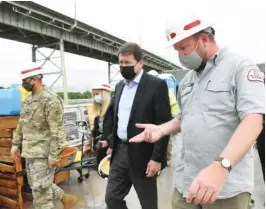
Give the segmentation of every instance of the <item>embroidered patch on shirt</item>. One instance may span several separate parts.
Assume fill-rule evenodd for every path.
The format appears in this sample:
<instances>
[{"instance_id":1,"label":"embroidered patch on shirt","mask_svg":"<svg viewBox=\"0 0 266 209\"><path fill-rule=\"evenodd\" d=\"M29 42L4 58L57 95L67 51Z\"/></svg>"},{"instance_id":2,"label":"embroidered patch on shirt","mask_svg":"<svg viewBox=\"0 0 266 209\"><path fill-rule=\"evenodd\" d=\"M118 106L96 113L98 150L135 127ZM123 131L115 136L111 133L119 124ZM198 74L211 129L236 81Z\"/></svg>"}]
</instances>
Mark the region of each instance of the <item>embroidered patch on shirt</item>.
<instances>
[{"instance_id":1,"label":"embroidered patch on shirt","mask_svg":"<svg viewBox=\"0 0 266 209\"><path fill-rule=\"evenodd\" d=\"M248 73L247 77L249 81L254 82L258 81L259 82L264 82L265 75L264 74L264 73L257 69L251 69Z\"/></svg>"}]
</instances>

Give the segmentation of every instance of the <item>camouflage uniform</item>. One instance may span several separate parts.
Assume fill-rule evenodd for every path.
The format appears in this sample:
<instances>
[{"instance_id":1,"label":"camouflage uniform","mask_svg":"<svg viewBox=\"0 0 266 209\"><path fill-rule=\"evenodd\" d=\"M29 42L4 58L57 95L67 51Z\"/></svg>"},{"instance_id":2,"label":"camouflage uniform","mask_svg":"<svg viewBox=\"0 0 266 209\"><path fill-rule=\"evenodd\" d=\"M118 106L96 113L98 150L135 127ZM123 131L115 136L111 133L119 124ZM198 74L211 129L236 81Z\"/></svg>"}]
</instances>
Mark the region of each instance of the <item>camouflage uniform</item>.
<instances>
[{"instance_id":1,"label":"camouflage uniform","mask_svg":"<svg viewBox=\"0 0 266 209\"><path fill-rule=\"evenodd\" d=\"M53 200L61 200L65 192L53 183L54 179L55 169L48 166L48 161L55 161L60 159L60 155L66 143L66 138L63 120L63 107L59 97L48 89L44 88L38 95L29 95L25 103L21 112L21 116L12 142L12 152L21 151L21 156L26 159L27 176L32 190L35 208L40 209L53 209Z\"/></svg>"}]
</instances>

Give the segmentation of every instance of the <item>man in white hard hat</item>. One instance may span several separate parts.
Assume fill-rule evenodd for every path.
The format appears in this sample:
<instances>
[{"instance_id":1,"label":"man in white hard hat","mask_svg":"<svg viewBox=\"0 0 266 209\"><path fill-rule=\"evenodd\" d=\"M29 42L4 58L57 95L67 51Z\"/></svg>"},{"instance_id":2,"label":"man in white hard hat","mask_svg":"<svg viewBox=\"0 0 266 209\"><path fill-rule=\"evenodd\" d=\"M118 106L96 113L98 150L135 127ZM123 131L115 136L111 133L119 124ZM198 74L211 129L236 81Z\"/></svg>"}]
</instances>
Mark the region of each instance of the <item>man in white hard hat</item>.
<instances>
[{"instance_id":1,"label":"man in white hard hat","mask_svg":"<svg viewBox=\"0 0 266 209\"><path fill-rule=\"evenodd\" d=\"M53 183L56 168L60 162L60 155L64 148L66 140L63 118L63 107L59 97L43 85L42 80L44 72L42 67L35 67L21 72L22 86L30 93L26 100L21 113L19 122L16 129L12 142L11 154L15 161L19 155L25 158L26 164L27 178L32 190L34 207L37 209L46 209L54 208L54 201L59 199L63 203L64 209L68 209L72 208L77 200L77 198L71 195L65 194L63 190Z\"/></svg>"},{"instance_id":2,"label":"man in white hard hat","mask_svg":"<svg viewBox=\"0 0 266 209\"><path fill-rule=\"evenodd\" d=\"M254 62L231 52L227 49L221 48L217 45L214 37L215 33L211 24L199 18L190 18L169 24L166 30L166 34L168 41L168 46L173 46L178 53L181 64L190 70L181 82L178 92L178 103L181 110L176 118L169 122L158 126L150 124L137 124L137 127L145 129L142 133L130 140L135 143L143 141L152 142L158 141L162 136L180 132L183 143L180 164L175 170L175 189L172 204L174 209L227 209L231 208L238 209L248 209L250 200L254 185L254 155L252 147L262 129L264 111L264 76Z\"/></svg>"}]
</instances>

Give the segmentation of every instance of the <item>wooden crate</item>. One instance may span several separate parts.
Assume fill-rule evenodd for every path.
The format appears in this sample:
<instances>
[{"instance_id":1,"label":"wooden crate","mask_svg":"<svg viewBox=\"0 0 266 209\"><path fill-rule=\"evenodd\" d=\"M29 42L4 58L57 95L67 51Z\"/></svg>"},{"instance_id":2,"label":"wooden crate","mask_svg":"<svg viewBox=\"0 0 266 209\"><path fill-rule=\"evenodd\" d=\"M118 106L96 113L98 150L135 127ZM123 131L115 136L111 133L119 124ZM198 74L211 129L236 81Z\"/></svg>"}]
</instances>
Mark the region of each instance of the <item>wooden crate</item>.
<instances>
[{"instance_id":1,"label":"wooden crate","mask_svg":"<svg viewBox=\"0 0 266 209\"><path fill-rule=\"evenodd\" d=\"M17 125L19 119L18 115L14 117L0 117L0 207L23 209L22 187L23 185L23 176L21 175L22 169L21 158L14 162L11 156L11 151L13 132Z\"/></svg>"},{"instance_id":2,"label":"wooden crate","mask_svg":"<svg viewBox=\"0 0 266 209\"><path fill-rule=\"evenodd\" d=\"M7 130L10 129L15 129L17 126L19 120L19 116L11 116L9 117L0 117L0 131L2 128L2 131L6 131L7 128Z\"/></svg>"},{"instance_id":3,"label":"wooden crate","mask_svg":"<svg viewBox=\"0 0 266 209\"><path fill-rule=\"evenodd\" d=\"M0 208L4 207L8 208L17 209L23 209L23 196L25 200L32 200L31 194L26 194L22 193L23 180L23 176L17 174L21 174L22 170L22 164L20 159L16 162L14 162L11 156L11 150L13 133L18 123L19 117L0 117ZM65 150L64 154L62 156L62 160L60 163L61 167L63 167L74 161L76 155L77 149L68 149ZM57 184L64 181L70 177L70 171L64 171L55 175L55 183Z\"/></svg>"},{"instance_id":4,"label":"wooden crate","mask_svg":"<svg viewBox=\"0 0 266 209\"><path fill-rule=\"evenodd\" d=\"M0 129L0 138L8 138L12 139L13 135L13 130L11 129Z\"/></svg>"}]
</instances>

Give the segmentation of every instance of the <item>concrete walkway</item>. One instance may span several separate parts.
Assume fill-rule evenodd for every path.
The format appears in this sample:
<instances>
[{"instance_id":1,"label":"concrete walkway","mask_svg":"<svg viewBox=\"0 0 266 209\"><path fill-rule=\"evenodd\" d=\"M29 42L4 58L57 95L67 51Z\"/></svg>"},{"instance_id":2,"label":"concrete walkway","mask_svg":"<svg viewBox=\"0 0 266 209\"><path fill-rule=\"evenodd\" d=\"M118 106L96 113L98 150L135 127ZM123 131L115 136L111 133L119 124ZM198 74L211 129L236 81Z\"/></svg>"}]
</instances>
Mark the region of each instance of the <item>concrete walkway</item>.
<instances>
[{"instance_id":1,"label":"concrete walkway","mask_svg":"<svg viewBox=\"0 0 266 209\"><path fill-rule=\"evenodd\" d=\"M78 183L77 178L78 176L76 171L72 171L70 179L59 185L67 192L75 195L79 198L76 207L73 209L104 209L105 207L104 198L106 185L107 181L98 176L98 175L95 171L91 171L91 175L89 179L84 180L82 183ZM159 209L171 209L171 197L173 189L172 176L172 168L168 168L163 171L158 179L159 203ZM256 151L255 166L255 190L252 198L256 201L254 209L264 209L264 199L265 195L263 178L257 152ZM129 195L126 198L129 209L141 209L135 190L132 188ZM173 143L173 149L178 150L180 149L180 143ZM32 209L32 203L25 203L25 209ZM62 207L60 202L56 202L56 209L61 209Z\"/></svg>"}]
</instances>

